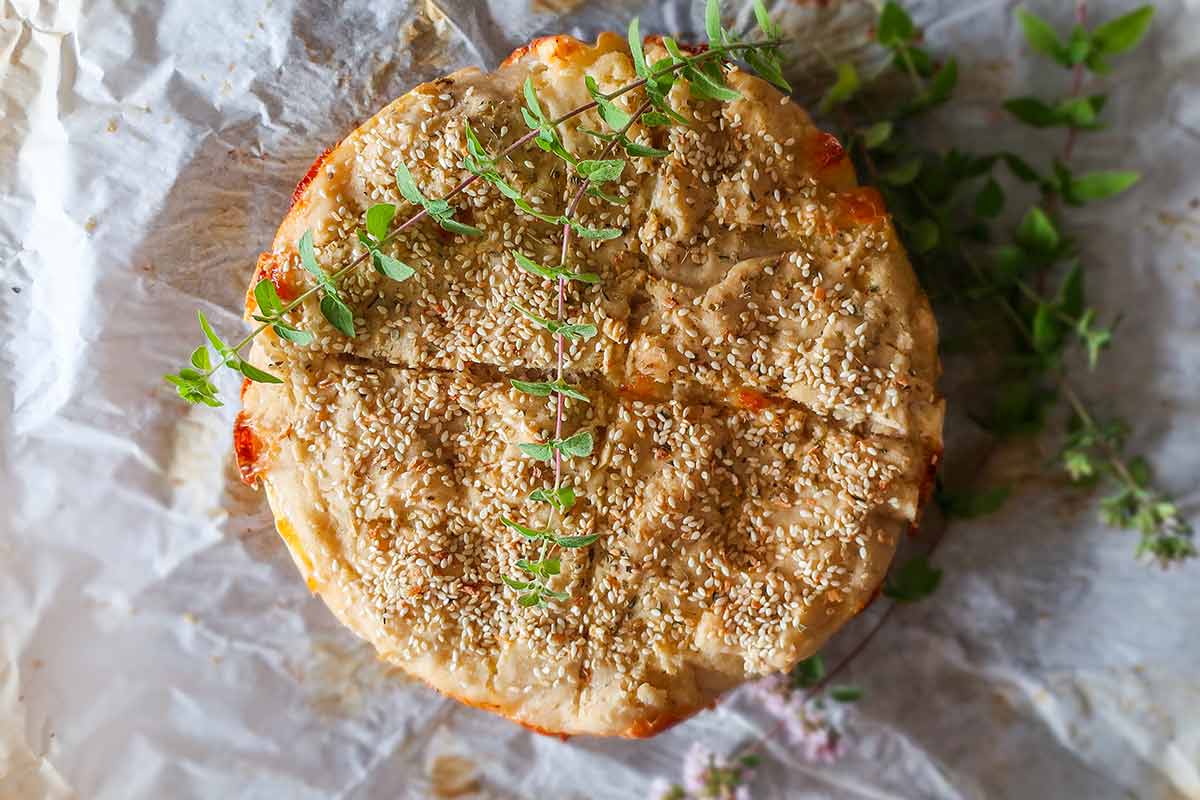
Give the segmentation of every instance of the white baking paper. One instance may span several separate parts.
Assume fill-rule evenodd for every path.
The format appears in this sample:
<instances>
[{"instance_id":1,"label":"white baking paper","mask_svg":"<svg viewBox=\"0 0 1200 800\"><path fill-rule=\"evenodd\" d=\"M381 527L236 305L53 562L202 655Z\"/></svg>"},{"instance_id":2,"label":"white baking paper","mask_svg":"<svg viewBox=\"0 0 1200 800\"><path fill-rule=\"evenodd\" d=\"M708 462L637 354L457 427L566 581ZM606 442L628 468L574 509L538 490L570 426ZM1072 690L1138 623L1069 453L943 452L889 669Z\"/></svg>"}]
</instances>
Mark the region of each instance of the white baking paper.
<instances>
[{"instance_id":1,"label":"white baking paper","mask_svg":"<svg viewBox=\"0 0 1200 800\"><path fill-rule=\"evenodd\" d=\"M745 693L648 742L545 738L447 700L385 668L309 594L274 532L262 497L237 482L229 451L233 408L189 409L161 381L197 343L196 308L226 332L240 331L243 292L257 253L268 246L294 185L317 153L412 85L467 64L488 68L535 35L565 31L588 36L642 14L644 30L696 34L700 12L686 3L471 0L123 0L5 0L0 5L0 409L4 422L0 547L0 798L638 798L656 775L678 780L681 756L694 740L726 753L772 725ZM1037 468L1051 454L1016 445L979 460L988 440L963 414L960 373L951 372L947 467L1019 484L1002 513L951 527L937 558L947 577L932 600L900 610L845 677L868 693L848 714L849 748L836 764L813 764L773 739L753 787L762 798L1200 798L1200 565L1164 572L1132 558L1133 537L1098 526L1091 506ZM1190 518L1196 517L1200 468L1200 182L1200 2L1162 0L1149 41L1108 80L1110 129L1081 138L1076 164L1140 168L1147 179L1121 199L1070 212L1095 299L1126 314L1114 348L1096 374L1082 379L1089 397L1133 420L1133 445L1148 454ZM952 47L961 57L962 90L930 134L969 148L1015 147L1050 158L1062 139L1006 122L998 106L1005 95L1062 93L1065 75L1033 59L1012 22L1013 2L910 1L934 48ZM780 0L802 98L812 98L822 65L865 53L870 3ZM830 645L831 659L853 646L872 619L849 625ZM1065 29L1072 11L1067 0L1029 0ZM1110 17L1131 3L1091 2L1094 18ZM236 381L222 377L226 397L236 397Z\"/></svg>"}]
</instances>

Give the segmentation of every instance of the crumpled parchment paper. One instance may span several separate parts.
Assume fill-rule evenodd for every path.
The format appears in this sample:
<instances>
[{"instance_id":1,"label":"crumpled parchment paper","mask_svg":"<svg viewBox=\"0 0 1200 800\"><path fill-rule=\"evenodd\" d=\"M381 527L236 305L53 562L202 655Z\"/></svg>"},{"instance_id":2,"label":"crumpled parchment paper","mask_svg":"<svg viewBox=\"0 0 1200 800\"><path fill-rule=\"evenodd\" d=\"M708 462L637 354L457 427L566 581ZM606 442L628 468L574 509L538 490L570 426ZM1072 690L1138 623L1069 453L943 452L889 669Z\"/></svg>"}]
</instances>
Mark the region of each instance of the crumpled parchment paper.
<instances>
[{"instance_id":1,"label":"crumpled parchment paper","mask_svg":"<svg viewBox=\"0 0 1200 800\"><path fill-rule=\"evenodd\" d=\"M547 739L435 695L383 666L308 593L273 531L262 496L238 484L229 456L233 405L217 411L187 408L161 381L199 340L193 312L200 307L224 332L241 330L241 300L256 254L268 245L295 183L317 153L410 86L461 66L490 67L535 35L565 31L589 37L641 13L645 32L697 33L700 11L685 2L283 0L175 2L3 0L0 21L0 411L4 425L0 477L0 798L637 798L655 775L677 779L681 755L695 739L726 752L772 725L744 694L648 742ZM987 440L956 406L948 426L948 467L1018 484L1003 513L951 527L937 558L947 577L934 599L899 612L845 677L868 692L849 714L850 752L837 764L810 764L775 741L754 785L755 798L1200 798L1200 595L1195 564L1167 573L1132 560L1133 536L1103 529L1087 501L1040 476L1041 454L1019 444L978 460ZM1076 164L1141 168L1145 181L1121 199L1070 213L1096 301L1126 314L1115 348L1084 386L1091 397L1133 421L1133 444L1149 454L1194 519L1200 463L1200 210L1200 2L1163 0L1147 45L1121 63L1110 83L1109 129L1081 138ZM1008 94L1063 92L1062 72L1032 59L1012 21L1013 2L917 0L909 3L934 48L952 48L962 58L960 96L931 129L942 140L1049 155L1061 141L1005 122L998 103ZM780 1L802 99L814 96L829 62L866 54L870 3ZM829 657L848 651L871 622L869 613L834 639ZM1070 3L1029 0L1065 28ZM1114 1L1091 3L1098 19L1131 7ZM226 397L236 397L236 382L222 375Z\"/></svg>"}]
</instances>

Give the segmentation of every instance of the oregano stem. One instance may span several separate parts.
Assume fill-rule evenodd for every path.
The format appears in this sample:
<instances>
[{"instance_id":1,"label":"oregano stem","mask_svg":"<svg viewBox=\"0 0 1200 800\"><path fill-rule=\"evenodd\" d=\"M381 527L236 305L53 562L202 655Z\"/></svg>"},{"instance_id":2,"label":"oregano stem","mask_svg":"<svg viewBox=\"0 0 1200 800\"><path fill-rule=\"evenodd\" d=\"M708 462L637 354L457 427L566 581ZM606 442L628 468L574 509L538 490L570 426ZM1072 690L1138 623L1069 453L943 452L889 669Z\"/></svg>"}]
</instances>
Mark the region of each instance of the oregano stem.
<instances>
[{"instance_id":1,"label":"oregano stem","mask_svg":"<svg viewBox=\"0 0 1200 800\"><path fill-rule=\"evenodd\" d=\"M596 160L603 160L612 154L638 118L649 109L651 102L647 99L635 110L626 123L602 149ZM565 337L560 331L556 335L556 380L561 383L564 379L565 359ZM557 280L557 320L561 323L565 321L567 279L560 274ZM568 221L562 225L563 237L560 255L560 269L567 269L573 229ZM564 217L572 218L586 192L589 183L585 178L565 208ZM559 391L556 395L555 440L561 440L564 417L564 395ZM558 492L562 485L562 453L557 447L554 451L554 491ZM548 530L552 528L556 510L552 505L547 525ZM546 547L544 539L540 558L544 559Z\"/></svg>"}]
</instances>

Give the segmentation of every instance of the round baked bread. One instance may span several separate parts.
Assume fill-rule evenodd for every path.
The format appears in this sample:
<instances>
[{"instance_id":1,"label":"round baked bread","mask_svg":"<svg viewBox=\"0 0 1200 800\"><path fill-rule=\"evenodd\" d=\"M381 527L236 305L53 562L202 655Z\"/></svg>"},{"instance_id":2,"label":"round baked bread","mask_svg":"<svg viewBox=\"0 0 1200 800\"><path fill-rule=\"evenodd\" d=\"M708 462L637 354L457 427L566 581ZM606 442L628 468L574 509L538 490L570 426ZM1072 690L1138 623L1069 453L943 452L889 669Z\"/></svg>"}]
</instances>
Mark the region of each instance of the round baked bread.
<instances>
[{"instance_id":1,"label":"round baked bread","mask_svg":"<svg viewBox=\"0 0 1200 800\"><path fill-rule=\"evenodd\" d=\"M695 100L680 80L670 98L691 125L631 130L637 140L672 151L665 159L631 159L617 188L626 206L587 199L579 209L587 224L626 231L612 242L575 241L571 266L601 275L602 283L569 285L570 319L597 325L598 336L568 345L569 379L583 387L592 403L568 401L565 431L591 430L593 455L568 461L565 475L581 497L564 524L570 535L600 534L594 545L562 552L562 569L551 585L571 599L527 610L500 580L536 549L501 523L501 516L538 521L527 493L546 484L550 468L520 453L517 443L544 441L553 434L553 403L510 388L509 378L545 379L554 360L553 339L509 307L510 300L554 318L553 287L516 267L511 250L557 264L560 230L519 212L484 180L454 199L458 218L485 231L480 238L455 237L426 219L387 247L418 270L413 279L396 283L365 266L343 278L340 292L354 310L357 335L348 339L329 326L312 298L297 310L297 324L317 336L307 347L260 335L250 358L284 378L281 385L247 384L234 438L244 478L264 484L278 528L301 572L338 618L393 663L448 695L546 732L647 736L686 718L744 679L789 668L812 653L875 595L901 535L915 522L942 439L935 322L877 192L858 186L839 143L769 84L734 69L727 78L742 98L725 104ZM395 189L394 170L403 159L427 197L442 197L461 181L467 119L493 154L522 134L521 85L531 75L543 105L554 117L588 101L585 74L607 91L636 79L624 40L606 33L593 46L562 36L536 40L491 74L469 69L418 87L392 103L317 160L254 275L270 278L286 301L313 284L297 258L297 241L311 228L322 268L331 273L363 251L356 235L369 204L393 202L402 221L414 211ZM501 163L506 178L548 213L560 213L572 190L561 161L530 146ZM602 125L591 111L562 125L563 141L576 154L596 154L600 144L578 130ZM636 91L618 101L629 110L642 99ZM646 40L650 57L666 55L656 40Z\"/></svg>"}]
</instances>

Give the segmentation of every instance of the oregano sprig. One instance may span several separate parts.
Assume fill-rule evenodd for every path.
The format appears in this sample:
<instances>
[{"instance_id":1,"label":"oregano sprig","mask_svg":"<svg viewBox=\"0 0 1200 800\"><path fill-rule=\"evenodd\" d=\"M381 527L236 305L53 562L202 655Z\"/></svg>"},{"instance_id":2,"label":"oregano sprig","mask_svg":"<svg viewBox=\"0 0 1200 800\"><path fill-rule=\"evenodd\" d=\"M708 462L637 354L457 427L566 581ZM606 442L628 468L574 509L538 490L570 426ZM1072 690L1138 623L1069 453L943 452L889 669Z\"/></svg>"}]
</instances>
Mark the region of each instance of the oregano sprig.
<instances>
[{"instance_id":1,"label":"oregano sprig","mask_svg":"<svg viewBox=\"0 0 1200 800\"><path fill-rule=\"evenodd\" d=\"M1102 420L1089 409L1069 372L1071 347L1077 347L1088 369L1094 369L1112 341L1120 316L1108 320L1086 301L1084 255L1063 224L1062 209L1107 200L1133 187L1141 176L1130 169L1076 171L1070 162L1078 135L1103 128L1106 94L1083 92L1085 72L1107 73L1111 58L1135 47L1148 29L1154 10L1148 5L1088 29L1085 3L1077 4L1077 23L1065 38L1027 9L1016 13L1030 47L1071 71L1070 94L1053 100L1029 96L1014 97L1002 104L1015 120L1037 129L1066 129L1062 152L1043 169L1012 152L973 154L953 149L941 154L921 146L907 129L916 116L949 98L958 78L953 58L938 63L921 46L921 32L898 3L884 4L876 28L877 43L891 51L894 68L912 85L912 93L881 118L877 109L863 110L865 86L852 66L838 67L837 79L822 99L822 108L848 119L848 147L866 175L880 186L900 233L935 300L949 303L942 312L968 329L965 338L991 350L1006 341L994 404L979 420L1000 436L1040 432L1060 397L1070 412L1059 463L1075 482L1091 484L1106 478L1118 488L1099 503L1106 524L1138 530L1143 535L1137 550L1166 563L1194 554L1190 531L1174 504L1151 486L1149 469L1141 459L1124 455L1124 423ZM1018 183L1032 188L1039 196L1017 214L1007 233L1000 230L1010 200L992 171L1003 165ZM969 493L954 489L955 501L942 503L946 509L999 507L1007 487L983 487L978 504L964 499ZM989 303L1008 332L998 335L986 314L961 320L956 309Z\"/></svg>"},{"instance_id":2,"label":"oregano sprig","mask_svg":"<svg viewBox=\"0 0 1200 800\"><path fill-rule=\"evenodd\" d=\"M566 319L567 288L575 283L585 288L601 283L597 273L578 270L569 261L573 237L601 242L621 236L619 228L592 227L576 216L581 202L586 195L611 204L626 204L625 198L604 188L621 180L629 158L665 158L671 152L632 138L633 126L654 127L689 123L672 105L668 96L679 77L686 79L692 98L725 102L741 96L725 82L725 68L735 57L743 58L756 72L786 90L782 73L781 32L759 0L753 3L763 41L745 41L721 27L718 0L707 0L708 49L688 55L670 37L662 40L668 55L648 64L636 18L627 31L637 80L605 93L590 75L584 81L592 101L551 119L530 77L523 85L521 115L530 130L492 156L468 120L463 127L466 152L460 163L468 175L441 199L425 196L405 163L399 162L394 176L399 195L418 209L397 225L397 205L377 202L366 209L363 226L356 234L363 251L333 272L320 265L312 231L306 231L295 246L301 266L314 278L312 285L285 304L274 281L265 278L254 287L258 326L232 347L220 340L201 314L202 330L221 358L214 362L205 346L196 349L187 368L167 378L188 402L221 405L210 375L224 365L257 382L277 382L281 380L246 362L238 353L269 327L282 339L298 345L312 345L316 336L295 326L289 315L310 298L319 297L319 310L332 327L349 338L357 334L353 310L341 291L340 280L368 260L381 275L396 281L410 280L418 271L385 249L394 238L426 217L453 235L480 236L483 231L456 218L450 200L478 180L486 180L521 213L560 228L562 240L558 265L543 265L518 250L510 252L519 268L550 283L557 291L557 311L552 319L513 303L509 305L555 340L554 378L543 381L511 379L513 389L536 397L551 398L555 408L554 434L544 442L518 443L519 451L534 460L553 464L554 484L534 490L525 499L550 508L545 525L532 526L504 517L503 526L540 546L536 560L516 559L521 576L502 576L503 582L517 592L519 606L531 607L568 599L570 595L549 585L562 569L556 550L583 548L597 540L598 534L562 533L562 525L581 496L564 482L564 460L590 457L595 443L588 429L568 434L563 431L565 401L590 402L581 388L566 381L566 342L582 342L598 334L596 324ZM528 199L500 169L508 155L531 142L565 163L576 184L575 191L561 213L547 213ZM565 121L595 109L604 129L579 129L603 143L600 153L590 157L573 154L566 146L559 128ZM634 111L626 111L614 100L639 88L646 96Z\"/></svg>"}]
</instances>

